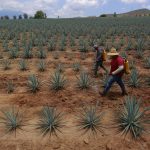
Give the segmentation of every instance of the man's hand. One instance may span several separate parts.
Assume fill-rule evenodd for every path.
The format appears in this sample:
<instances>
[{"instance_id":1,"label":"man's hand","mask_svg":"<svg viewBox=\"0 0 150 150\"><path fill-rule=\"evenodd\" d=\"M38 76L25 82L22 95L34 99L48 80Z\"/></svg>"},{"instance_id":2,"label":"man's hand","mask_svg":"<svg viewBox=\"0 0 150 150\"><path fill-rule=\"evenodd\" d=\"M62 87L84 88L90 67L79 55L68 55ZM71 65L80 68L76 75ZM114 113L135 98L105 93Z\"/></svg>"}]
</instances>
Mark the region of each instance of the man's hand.
<instances>
[{"instance_id":1,"label":"man's hand","mask_svg":"<svg viewBox=\"0 0 150 150\"><path fill-rule=\"evenodd\" d=\"M112 72L112 75L115 75L115 72Z\"/></svg>"}]
</instances>

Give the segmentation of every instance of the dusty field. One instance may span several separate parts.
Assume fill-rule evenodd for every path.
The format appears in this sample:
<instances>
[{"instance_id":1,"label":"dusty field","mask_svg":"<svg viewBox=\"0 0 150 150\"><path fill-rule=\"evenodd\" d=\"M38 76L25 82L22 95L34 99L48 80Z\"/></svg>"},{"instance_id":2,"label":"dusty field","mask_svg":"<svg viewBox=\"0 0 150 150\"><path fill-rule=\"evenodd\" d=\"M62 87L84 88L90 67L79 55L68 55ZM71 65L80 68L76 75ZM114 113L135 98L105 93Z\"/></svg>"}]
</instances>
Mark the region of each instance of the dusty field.
<instances>
[{"instance_id":1,"label":"dusty field","mask_svg":"<svg viewBox=\"0 0 150 150\"><path fill-rule=\"evenodd\" d=\"M80 75L75 73L72 68L72 65L75 60L77 60L81 62L82 69L86 70L92 75L92 69L94 53L87 53L85 60L80 60L80 52L72 52L70 50L63 52L59 52L61 57L57 60L54 59L50 51L46 59L47 65L47 70L44 72L39 72L37 69L37 65L38 59L34 58L28 60L28 70L24 72L20 71L18 66L20 58L10 61L12 62L10 70L4 71L1 65L0 72L0 109L9 107L13 105L19 106L22 111L26 111L26 115L29 119L29 124L35 124L37 117L37 113L41 110L42 106L48 105L55 107L60 111L64 111L66 113L65 118L67 122L67 126L64 128L64 132L57 138L52 138L50 139L46 137L44 138L36 131L35 131L33 126L28 126L26 130L28 132L18 133L16 138L12 135L3 136L4 133L2 129L0 129L0 135L2 136L0 139L0 150L51 150L55 149L64 150L130 150L128 149L137 150L150 150L150 136L144 135L140 142L135 142L124 138L114 132L113 129L107 129L104 135L100 134L96 137L90 136L81 136L81 133L76 130L75 125L75 116L84 104L91 105L95 105L98 100L99 102L99 109L105 112L105 116L103 122L104 124L109 125L113 114L113 110L122 105L124 99L121 95L119 87L115 85L111 90L107 97L103 98L99 96L98 92L103 90L100 80L104 72L100 69L98 78L91 78L95 81L95 85L91 89L84 91L81 90L76 87L76 75ZM55 92L49 89L48 84L49 79L51 74L56 69L56 65L61 62L64 66L64 74L68 82L67 86L63 91ZM124 77L128 91L129 95L134 95L143 99L142 107L150 106L150 87L145 87L145 81L142 80L141 87L133 89L128 87L127 83L129 76L125 75ZM27 88L27 82L29 74L36 74L42 83L40 90L35 94L30 93ZM143 67L143 62L135 58L137 67L143 79L149 76L150 70ZM6 88L6 84L8 80L13 80L15 85L15 89L14 93L8 95ZM74 54L72 60L69 60L67 53L71 53L70 52ZM130 60L135 57L134 53L128 52ZM8 55L0 49L5 59ZM109 64L110 63L106 62L105 64L108 68ZM145 51L146 56L149 51Z\"/></svg>"}]
</instances>

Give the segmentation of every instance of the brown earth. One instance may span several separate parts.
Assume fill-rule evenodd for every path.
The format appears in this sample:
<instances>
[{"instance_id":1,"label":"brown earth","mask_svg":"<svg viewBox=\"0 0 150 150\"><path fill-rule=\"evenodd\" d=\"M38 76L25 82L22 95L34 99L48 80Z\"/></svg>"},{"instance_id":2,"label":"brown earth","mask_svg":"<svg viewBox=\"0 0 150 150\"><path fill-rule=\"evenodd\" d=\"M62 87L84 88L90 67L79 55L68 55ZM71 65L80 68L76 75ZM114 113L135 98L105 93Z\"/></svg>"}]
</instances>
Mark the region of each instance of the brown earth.
<instances>
[{"instance_id":1,"label":"brown earth","mask_svg":"<svg viewBox=\"0 0 150 150\"><path fill-rule=\"evenodd\" d=\"M144 135L140 142L136 142L126 138L126 139L117 134L110 128L105 130L105 134L100 134L96 137L92 136L81 136L81 133L76 130L75 125L75 115L77 114L84 104L89 105L95 105L98 100L99 102L99 109L105 112L103 123L107 125L111 125L111 119L113 115L113 110L122 105L125 98L121 96L120 90L118 86L114 85L107 97L103 98L99 96L98 91L103 89L100 80L104 72L100 70L98 78L91 78L95 81L95 85L88 90L83 91L78 89L76 86L76 74L78 77L79 73L75 74L71 66L75 59L76 60L80 61L83 69L87 70L92 76L91 68L92 68L94 53L88 53L85 60L81 60L78 52L74 52L73 59L69 60L67 52L63 52L58 60L55 60L52 55L52 53L49 53L47 59L47 70L41 73L37 71L37 65L38 59L34 58L28 61L29 66L27 71L21 72L18 68L18 62L20 58L12 61L11 69L6 71L3 70L1 65L0 72L0 109L9 107L15 105L19 107L22 111L25 110L25 114L29 119L30 124L35 124L37 120L37 113L41 110L42 106L48 105L50 106L57 107L58 110L65 112L65 120L67 121L67 125L64 129L63 133L57 138L54 137L50 139L47 137L43 138L37 131L35 131L33 126L26 127L28 132L18 133L16 138L12 135L3 136L4 132L0 127L0 150L53 150L57 149L62 150L131 150L150 150L150 135ZM55 92L49 89L49 80L50 76L56 68L56 64L60 63L60 62L64 64L64 74L68 81L66 88L63 91ZM134 89L128 87L127 82L130 76L124 75L126 86L130 95L134 95L138 97L142 97L143 101L143 107L150 106L150 87L145 86L145 81L143 80L140 88ZM28 91L27 84L28 76L31 74L36 74L41 81L41 85L40 90L35 94L33 94ZM142 60L135 59L136 61L137 68L140 72L141 77L144 79L149 76L150 70L144 68ZM15 90L13 94L8 94L6 88L6 84L8 80L13 80L15 86ZM135 58L133 52L130 59ZM3 56L7 56L7 54L3 52ZM106 66L109 66L108 62L106 62Z\"/></svg>"}]
</instances>

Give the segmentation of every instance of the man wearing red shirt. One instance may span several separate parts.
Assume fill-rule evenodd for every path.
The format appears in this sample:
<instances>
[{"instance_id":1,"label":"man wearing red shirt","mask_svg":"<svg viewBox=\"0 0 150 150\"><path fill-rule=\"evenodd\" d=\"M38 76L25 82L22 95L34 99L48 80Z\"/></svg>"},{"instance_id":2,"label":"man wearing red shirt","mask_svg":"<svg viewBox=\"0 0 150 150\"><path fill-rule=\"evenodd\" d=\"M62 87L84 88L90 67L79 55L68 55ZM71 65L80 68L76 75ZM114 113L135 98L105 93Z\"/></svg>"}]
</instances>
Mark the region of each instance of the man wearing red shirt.
<instances>
[{"instance_id":1,"label":"man wearing red shirt","mask_svg":"<svg viewBox=\"0 0 150 150\"><path fill-rule=\"evenodd\" d=\"M127 95L127 94L124 84L122 80L122 77L124 73L124 60L120 55L119 57L119 53L115 50L117 49L112 48L109 54L108 52L108 56L109 55L111 59L111 63L110 76L107 84L106 85L104 90L103 93L100 93L101 96L105 96L110 89L113 83L117 82L117 83L120 87L122 91L122 95L125 96L123 95Z\"/></svg>"}]
</instances>

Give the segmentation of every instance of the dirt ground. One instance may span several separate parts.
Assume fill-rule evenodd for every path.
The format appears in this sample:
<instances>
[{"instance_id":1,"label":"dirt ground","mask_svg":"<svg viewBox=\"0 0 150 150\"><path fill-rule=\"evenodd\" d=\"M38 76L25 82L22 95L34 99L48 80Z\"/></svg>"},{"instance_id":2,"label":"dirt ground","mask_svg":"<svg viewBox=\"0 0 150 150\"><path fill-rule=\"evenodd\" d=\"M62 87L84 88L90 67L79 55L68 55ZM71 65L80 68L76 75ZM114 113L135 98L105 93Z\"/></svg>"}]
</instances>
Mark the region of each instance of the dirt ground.
<instances>
[{"instance_id":1,"label":"dirt ground","mask_svg":"<svg viewBox=\"0 0 150 150\"><path fill-rule=\"evenodd\" d=\"M150 135L144 135L140 142L131 141L130 139L125 139L121 136L117 134L110 128L105 130L106 134L100 134L96 137L90 136L81 136L81 133L77 131L74 124L75 120L75 116L80 110L84 104L89 105L95 105L98 100L99 102L99 109L105 112L103 123L107 125L111 124L111 119L113 114L113 110L122 105L125 97L122 97L119 87L116 85L113 86L107 97L103 97L99 96L98 92L103 90L100 80L104 72L100 69L98 78L91 78L96 82L89 90L83 91L77 88L76 85L77 81L76 76L80 73L75 73L72 68L72 63L76 60L81 62L82 69L86 70L92 75L92 69L94 53L92 52L88 53L85 60L80 60L80 53L75 51L73 55L73 59L69 60L67 53L71 52L69 50L65 52L61 52L59 60L54 59L50 51L46 59L47 65L47 70L44 72L38 72L37 67L38 59L34 58L28 60L28 70L24 72L19 70L19 62L20 58L10 61L12 62L10 70L4 71L1 64L0 73L0 109L6 108L14 105L20 107L20 109L26 111L26 115L29 119L29 122L34 124L37 120L37 113L41 110L42 106L48 105L55 107L60 111L66 112L65 118L67 125L64 129L62 134L57 138L54 137L50 139L47 137L43 138L37 131L35 131L33 126L27 128L25 132L21 133L18 133L16 137L9 135L3 136L4 132L0 128L0 150L53 150L57 149L62 150L131 150L150 150ZM61 62L64 66L64 74L68 82L66 87L63 91L55 92L49 89L49 82L50 76L55 69L56 65ZM128 87L127 82L130 76L126 75L124 77L126 85L129 95L134 95L143 99L142 107L150 106L150 87L145 86L145 81L143 80L140 87L135 89ZM31 74L36 74L42 83L39 91L35 94L30 93L27 88L28 76ZM150 70L143 67L143 63L141 60L135 59L136 61L137 68L140 72L142 79L144 79L149 76ZM6 84L8 80L13 80L15 85L15 90L13 94L8 94L6 88ZM134 58L135 54L131 55L129 51L130 59ZM105 66L109 67L109 63L105 62ZM7 56L7 53L3 52L3 56ZM149 51L144 52L148 53Z\"/></svg>"}]
</instances>

